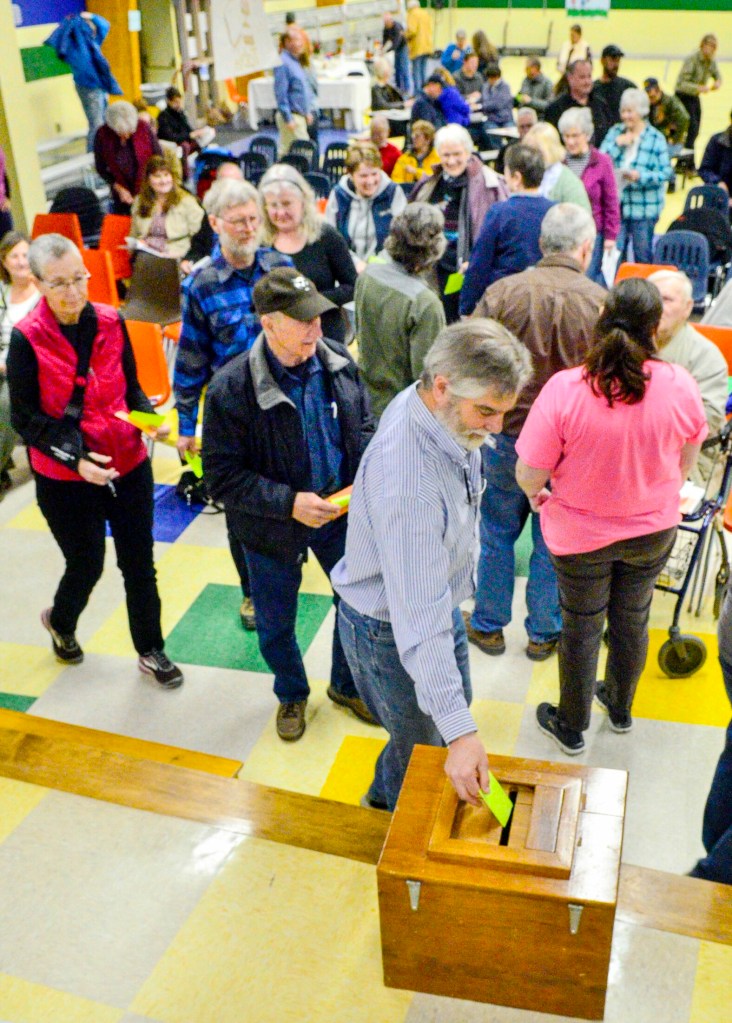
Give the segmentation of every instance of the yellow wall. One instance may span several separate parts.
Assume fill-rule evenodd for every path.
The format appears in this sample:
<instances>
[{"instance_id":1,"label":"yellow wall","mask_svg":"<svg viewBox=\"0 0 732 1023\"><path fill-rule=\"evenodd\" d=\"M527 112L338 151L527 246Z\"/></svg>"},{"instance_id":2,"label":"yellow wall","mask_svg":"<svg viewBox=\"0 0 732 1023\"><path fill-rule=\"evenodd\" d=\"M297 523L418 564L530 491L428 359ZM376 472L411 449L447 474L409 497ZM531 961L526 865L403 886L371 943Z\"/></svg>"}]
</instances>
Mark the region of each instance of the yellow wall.
<instances>
[{"instance_id":1,"label":"yellow wall","mask_svg":"<svg viewBox=\"0 0 732 1023\"><path fill-rule=\"evenodd\" d=\"M33 144L58 134L68 134L74 132L87 132L87 122L73 84L71 74L27 83L26 88L33 118L28 127L28 142ZM41 45L54 29L54 25L28 27L16 30L17 43L20 48Z\"/></svg>"}]
</instances>

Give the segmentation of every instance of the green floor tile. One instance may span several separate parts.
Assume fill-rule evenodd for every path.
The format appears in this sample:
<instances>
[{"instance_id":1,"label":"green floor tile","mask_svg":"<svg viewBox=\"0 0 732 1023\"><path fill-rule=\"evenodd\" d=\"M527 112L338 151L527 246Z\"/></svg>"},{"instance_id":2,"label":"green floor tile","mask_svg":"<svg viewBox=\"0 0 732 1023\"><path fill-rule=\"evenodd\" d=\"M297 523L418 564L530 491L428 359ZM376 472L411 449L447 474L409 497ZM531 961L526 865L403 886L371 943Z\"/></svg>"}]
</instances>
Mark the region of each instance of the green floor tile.
<instances>
[{"instance_id":1,"label":"green floor tile","mask_svg":"<svg viewBox=\"0 0 732 1023\"><path fill-rule=\"evenodd\" d=\"M203 590L167 638L165 645L166 652L173 660L191 664L269 673L269 669L260 655L256 632L246 632L240 624L239 613L242 592L238 587L210 583ZM332 597L302 592L299 597L296 633L301 651L304 655L332 605Z\"/></svg>"},{"instance_id":2,"label":"green floor tile","mask_svg":"<svg viewBox=\"0 0 732 1023\"><path fill-rule=\"evenodd\" d=\"M529 516L522 532L514 548L515 554L515 576L528 577L529 571L529 561L533 548L531 529L532 516Z\"/></svg>"},{"instance_id":3,"label":"green floor tile","mask_svg":"<svg viewBox=\"0 0 732 1023\"><path fill-rule=\"evenodd\" d=\"M22 695L0 692L0 707L6 709L23 712L27 711L35 701L37 697L30 697Z\"/></svg>"}]
</instances>

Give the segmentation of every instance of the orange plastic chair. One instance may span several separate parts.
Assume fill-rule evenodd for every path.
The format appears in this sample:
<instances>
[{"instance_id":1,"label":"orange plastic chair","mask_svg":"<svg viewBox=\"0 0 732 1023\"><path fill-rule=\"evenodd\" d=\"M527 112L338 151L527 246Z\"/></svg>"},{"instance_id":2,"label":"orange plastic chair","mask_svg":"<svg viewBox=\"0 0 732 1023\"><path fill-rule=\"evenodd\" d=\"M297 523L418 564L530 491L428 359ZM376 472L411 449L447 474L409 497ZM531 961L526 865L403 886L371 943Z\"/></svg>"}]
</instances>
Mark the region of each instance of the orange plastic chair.
<instances>
[{"instance_id":1,"label":"orange plastic chair","mask_svg":"<svg viewBox=\"0 0 732 1023\"><path fill-rule=\"evenodd\" d=\"M79 219L76 213L48 213L46 214L36 214L33 224L32 239L35 239L41 235L52 233L60 234L74 242L80 250L84 248L84 243Z\"/></svg>"},{"instance_id":2,"label":"orange plastic chair","mask_svg":"<svg viewBox=\"0 0 732 1023\"><path fill-rule=\"evenodd\" d=\"M175 362L176 354L182 328L182 321L178 321L173 323L168 324L163 327L163 344L165 356L172 373Z\"/></svg>"},{"instance_id":3,"label":"orange plastic chair","mask_svg":"<svg viewBox=\"0 0 732 1023\"><path fill-rule=\"evenodd\" d=\"M104 218L102 225L98 249L109 252L112 260L113 270L116 280L127 279L132 276L132 267L129 252L125 243L125 238L130 235L131 227L131 217L121 215L107 214Z\"/></svg>"},{"instance_id":4,"label":"orange plastic chair","mask_svg":"<svg viewBox=\"0 0 732 1023\"><path fill-rule=\"evenodd\" d=\"M732 376L732 328L694 323L692 327L715 344L723 355L727 362L729 375Z\"/></svg>"},{"instance_id":5,"label":"orange plastic chair","mask_svg":"<svg viewBox=\"0 0 732 1023\"><path fill-rule=\"evenodd\" d=\"M246 103L246 97L238 92L236 81L235 79L230 78L225 80L226 87L228 96L231 102L238 106Z\"/></svg>"},{"instance_id":6,"label":"orange plastic chair","mask_svg":"<svg viewBox=\"0 0 732 1023\"><path fill-rule=\"evenodd\" d=\"M85 267L91 275L88 284L88 296L90 301L104 303L118 308L120 303L110 255L107 251L91 249L82 249L81 252Z\"/></svg>"},{"instance_id":7,"label":"orange plastic chair","mask_svg":"<svg viewBox=\"0 0 732 1023\"><path fill-rule=\"evenodd\" d=\"M677 267L669 265L633 263L623 263L618 268L616 273L615 282L616 283L629 278L639 278L646 279L653 273L664 270L669 270L676 271Z\"/></svg>"},{"instance_id":8,"label":"orange plastic chair","mask_svg":"<svg viewBox=\"0 0 732 1023\"><path fill-rule=\"evenodd\" d=\"M169 373L163 349L162 329L160 325L141 321L125 320L136 362L138 380L142 389L154 407L162 406L170 397L171 389Z\"/></svg>"}]
</instances>

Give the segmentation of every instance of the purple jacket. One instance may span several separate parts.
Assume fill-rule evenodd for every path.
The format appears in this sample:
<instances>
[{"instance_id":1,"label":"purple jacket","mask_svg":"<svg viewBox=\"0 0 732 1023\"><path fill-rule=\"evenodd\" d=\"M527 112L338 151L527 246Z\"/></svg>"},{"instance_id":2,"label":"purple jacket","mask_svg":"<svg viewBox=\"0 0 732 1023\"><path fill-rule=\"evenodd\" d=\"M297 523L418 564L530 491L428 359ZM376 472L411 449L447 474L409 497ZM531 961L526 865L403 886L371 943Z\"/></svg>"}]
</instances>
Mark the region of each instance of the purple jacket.
<instances>
[{"instance_id":1,"label":"purple jacket","mask_svg":"<svg viewBox=\"0 0 732 1023\"><path fill-rule=\"evenodd\" d=\"M580 179L585 187L591 205L591 209L598 233L606 240L615 240L618 236L620 224L619 199L613 163L608 155L591 146L589 162Z\"/></svg>"}]
</instances>

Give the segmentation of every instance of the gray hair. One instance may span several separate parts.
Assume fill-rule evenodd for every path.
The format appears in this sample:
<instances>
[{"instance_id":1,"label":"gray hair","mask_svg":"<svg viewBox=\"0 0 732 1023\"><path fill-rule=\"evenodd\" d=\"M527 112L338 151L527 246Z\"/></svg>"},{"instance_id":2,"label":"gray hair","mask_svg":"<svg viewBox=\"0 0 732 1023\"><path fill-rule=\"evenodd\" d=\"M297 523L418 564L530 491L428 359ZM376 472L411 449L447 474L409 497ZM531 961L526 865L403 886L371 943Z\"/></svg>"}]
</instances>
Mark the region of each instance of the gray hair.
<instances>
[{"instance_id":1,"label":"gray hair","mask_svg":"<svg viewBox=\"0 0 732 1023\"><path fill-rule=\"evenodd\" d=\"M75 254L81 262L81 254L77 246L69 239L59 234L49 233L40 236L31 242L28 252L28 261L32 272L36 279L41 280L46 266L50 262L63 258L69 254Z\"/></svg>"},{"instance_id":2,"label":"gray hair","mask_svg":"<svg viewBox=\"0 0 732 1023\"><path fill-rule=\"evenodd\" d=\"M635 110L640 116L644 118L648 117L650 110L650 101L645 91L638 88L628 88L622 94L620 102L620 109L621 113L624 108L629 108Z\"/></svg>"},{"instance_id":3,"label":"gray hair","mask_svg":"<svg viewBox=\"0 0 732 1023\"><path fill-rule=\"evenodd\" d=\"M536 124L538 121L538 113L533 107L524 106L517 109L516 114L516 120L518 124L518 117L528 117L532 124Z\"/></svg>"},{"instance_id":4,"label":"gray hair","mask_svg":"<svg viewBox=\"0 0 732 1023\"><path fill-rule=\"evenodd\" d=\"M439 374L447 379L453 392L461 397L475 399L481 397L489 387L500 397L515 395L525 386L532 374L532 363L528 350L501 324L492 319L476 318L452 324L441 331L424 359L421 384L430 389Z\"/></svg>"},{"instance_id":5,"label":"gray hair","mask_svg":"<svg viewBox=\"0 0 732 1023\"><path fill-rule=\"evenodd\" d=\"M578 131L590 138L592 136L594 129L592 114L589 107L571 107L564 112L559 119L558 124L559 133L563 135L565 131L573 129Z\"/></svg>"},{"instance_id":6,"label":"gray hair","mask_svg":"<svg viewBox=\"0 0 732 1023\"><path fill-rule=\"evenodd\" d=\"M276 192L288 192L297 196L303 203L303 212L302 227L305 233L307 245L315 241L322 235L323 220L317 209L316 199L313 189L295 168L287 164L275 164L265 173L260 182L259 191L263 201L263 223L262 232L263 244L271 246L279 233L269 216L266 206L266 194Z\"/></svg>"},{"instance_id":7,"label":"gray hair","mask_svg":"<svg viewBox=\"0 0 732 1023\"><path fill-rule=\"evenodd\" d=\"M646 279L651 283L658 285L665 282L670 283L675 283L678 287L679 291L683 293L683 297L688 301L693 298L693 287L690 279L684 272L676 270L661 270L653 273Z\"/></svg>"},{"instance_id":8,"label":"gray hair","mask_svg":"<svg viewBox=\"0 0 732 1023\"><path fill-rule=\"evenodd\" d=\"M540 235L540 249L544 255L572 253L587 241L594 241L596 237L596 227L592 216L589 212L573 203L565 202L553 206L547 213L542 221Z\"/></svg>"},{"instance_id":9,"label":"gray hair","mask_svg":"<svg viewBox=\"0 0 732 1023\"><path fill-rule=\"evenodd\" d=\"M382 79L390 79L392 72L391 63L384 58L376 58L373 63L373 69L374 75L377 80Z\"/></svg>"},{"instance_id":10,"label":"gray hair","mask_svg":"<svg viewBox=\"0 0 732 1023\"><path fill-rule=\"evenodd\" d=\"M105 121L108 127L118 134L126 134L130 135L134 133L137 127L139 118L138 112L132 103L122 100L110 104L107 108L105 114Z\"/></svg>"},{"instance_id":11,"label":"gray hair","mask_svg":"<svg viewBox=\"0 0 732 1023\"><path fill-rule=\"evenodd\" d=\"M456 38L461 38L466 39L467 37L467 33L465 29L461 28L459 28L456 32L455 34Z\"/></svg>"},{"instance_id":12,"label":"gray hair","mask_svg":"<svg viewBox=\"0 0 732 1023\"><path fill-rule=\"evenodd\" d=\"M410 204L397 216L393 219L384 247L393 260L401 265L411 274L422 272L435 264L443 254L447 243L444 233L444 216L436 206L423 202L415 202Z\"/></svg>"},{"instance_id":13,"label":"gray hair","mask_svg":"<svg viewBox=\"0 0 732 1023\"><path fill-rule=\"evenodd\" d=\"M468 154L472 154L475 148L472 138L465 128L453 122L442 127L436 132L434 142L434 147L439 156L441 146L446 143L450 143L462 146Z\"/></svg>"},{"instance_id":14,"label":"gray hair","mask_svg":"<svg viewBox=\"0 0 732 1023\"><path fill-rule=\"evenodd\" d=\"M244 180L226 179L221 182L215 182L203 197L203 205L207 214L220 219L228 209L251 202L255 203L261 215L261 205L259 193L251 183Z\"/></svg>"},{"instance_id":15,"label":"gray hair","mask_svg":"<svg viewBox=\"0 0 732 1023\"><path fill-rule=\"evenodd\" d=\"M387 130L389 130L389 118L385 113L381 112L377 112L372 115L371 120L371 128L375 124L381 124L386 126Z\"/></svg>"}]
</instances>

